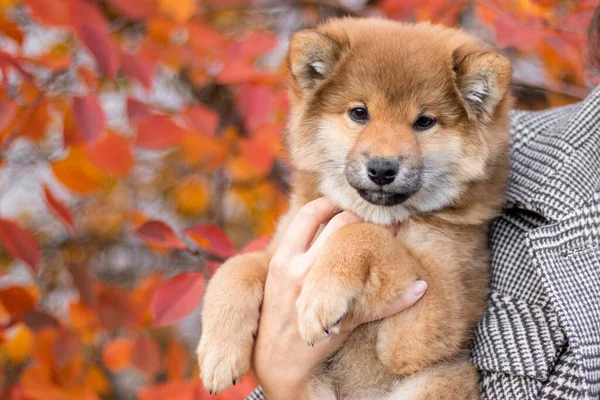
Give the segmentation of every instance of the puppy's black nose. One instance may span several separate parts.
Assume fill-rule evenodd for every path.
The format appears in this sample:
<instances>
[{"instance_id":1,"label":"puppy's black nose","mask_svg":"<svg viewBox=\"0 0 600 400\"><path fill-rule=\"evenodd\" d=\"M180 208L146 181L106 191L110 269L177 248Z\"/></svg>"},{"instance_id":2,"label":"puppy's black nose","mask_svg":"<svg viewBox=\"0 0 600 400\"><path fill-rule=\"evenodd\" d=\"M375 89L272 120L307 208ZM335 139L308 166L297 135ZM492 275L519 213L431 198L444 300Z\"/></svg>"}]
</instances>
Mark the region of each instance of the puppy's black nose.
<instances>
[{"instance_id":1,"label":"puppy's black nose","mask_svg":"<svg viewBox=\"0 0 600 400\"><path fill-rule=\"evenodd\" d=\"M367 173L370 179L375 183L382 186L392 183L398 173L399 169L399 163L394 160L383 158L375 158L368 161L367 166Z\"/></svg>"}]
</instances>

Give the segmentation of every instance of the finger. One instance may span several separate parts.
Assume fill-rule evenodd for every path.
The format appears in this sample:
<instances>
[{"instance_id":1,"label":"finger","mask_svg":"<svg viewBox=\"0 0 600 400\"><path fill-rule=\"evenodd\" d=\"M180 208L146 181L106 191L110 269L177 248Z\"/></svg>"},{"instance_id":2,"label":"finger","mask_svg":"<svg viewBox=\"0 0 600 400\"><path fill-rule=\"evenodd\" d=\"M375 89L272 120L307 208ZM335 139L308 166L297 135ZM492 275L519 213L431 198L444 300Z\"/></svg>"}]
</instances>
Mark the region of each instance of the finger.
<instances>
[{"instance_id":1,"label":"finger","mask_svg":"<svg viewBox=\"0 0 600 400\"><path fill-rule=\"evenodd\" d=\"M423 296L427 289L427 282L418 279L412 286L402 292L398 297L382 310L378 313L359 318L353 315L348 315L342 319L340 329L342 331L351 331L362 324L386 318L402 311L412 306Z\"/></svg>"},{"instance_id":2,"label":"finger","mask_svg":"<svg viewBox=\"0 0 600 400\"><path fill-rule=\"evenodd\" d=\"M339 214L338 214L331 219L309 249L306 254L307 259L311 260L315 260L316 258L321 252L327 240L331 235L342 227L350 224L360 222L361 220L357 215L351 212L345 211Z\"/></svg>"},{"instance_id":3,"label":"finger","mask_svg":"<svg viewBox=\"0 0 600 400\"><path fill-rule=\"evenodd\" d=\"M327 198L323 197L308 203L301 207L289 225L273 257L279 257L286 259L294 255L305 252L312 241L320 225L325 222L333 216L337 210L336 206Z\"/></svg>"}]
</instances>

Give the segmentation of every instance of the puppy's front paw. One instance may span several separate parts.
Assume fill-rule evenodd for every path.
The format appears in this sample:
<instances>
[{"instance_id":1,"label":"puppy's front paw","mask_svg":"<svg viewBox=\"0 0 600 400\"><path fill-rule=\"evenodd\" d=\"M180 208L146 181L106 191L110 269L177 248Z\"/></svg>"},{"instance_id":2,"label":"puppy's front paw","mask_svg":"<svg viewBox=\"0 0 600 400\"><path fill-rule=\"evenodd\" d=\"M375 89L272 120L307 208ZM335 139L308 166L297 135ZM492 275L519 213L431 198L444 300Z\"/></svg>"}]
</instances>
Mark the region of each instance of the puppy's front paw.
<instances>
[{"instance_id":1,"label":"puppy's front paw","mask_svg":"<svg viewBox=\"0 0 600 400\"><path fill-rule=\"evenodd\" d=\"M345 291L340 288L333 290L333 285L326 288L313 287L305 285L300 296L297 301L298 323L299 332L302 338L312 347L317 342L328 337L333 334L339 334L340 330L340 322L349 309L349 304L353 297L351 291Z\"/></svg>"},{"instance_id":2,"label":"puppy's front paw","mask_svg":"<svg viewBox=\"0 0 600 400\"><path fill-rule=\"evenodd\" d=\"M253 341L253 337L246 338L242 338L237 335L226 337L224 333L216 338L212 338L208 335L202 338L197 350L198 362L200 370L200 375L205 389L212 394L216 394L234 385L250 368Z\"/></svg>"}]
</instances>

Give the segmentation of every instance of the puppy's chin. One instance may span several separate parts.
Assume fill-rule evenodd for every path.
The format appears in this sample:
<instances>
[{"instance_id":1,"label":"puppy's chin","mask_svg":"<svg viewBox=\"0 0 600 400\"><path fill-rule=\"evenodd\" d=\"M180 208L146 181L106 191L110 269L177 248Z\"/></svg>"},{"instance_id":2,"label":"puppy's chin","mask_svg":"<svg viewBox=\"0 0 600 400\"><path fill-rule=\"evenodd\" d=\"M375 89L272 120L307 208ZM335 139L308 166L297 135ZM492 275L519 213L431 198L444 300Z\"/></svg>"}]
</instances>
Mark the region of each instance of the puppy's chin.
<instances>
[{"instance_id":1,"label":"puppy's chin","mask_svg":"<svg viewBox=\"0 0 600 400\"><path fill-rule=\"evenodd\" d=\"M349 211L353 212L366 222L382 225L390 225L405 220L412 213L401 203L397 204L381 205L375 204L362 198L360 194L352 187L348 184L343 176L338 177L333 174L328 176L322 177L319 186L320 192L331 199L337 205L343 210Z\"/></svg>"},{"instance_id":2,"label":"puppy's chin","mask_svg":"<svg viewBox=\"0 0 600 400\"><path fill-rule=\"evenodd\" d=\"M378 206L382 206L389 207L399 205L405 202L413 193L390 193L382 191L375 191L371 190L357 189L358 194L366 201L374 205Z\"/></svg>"}]
</instances>

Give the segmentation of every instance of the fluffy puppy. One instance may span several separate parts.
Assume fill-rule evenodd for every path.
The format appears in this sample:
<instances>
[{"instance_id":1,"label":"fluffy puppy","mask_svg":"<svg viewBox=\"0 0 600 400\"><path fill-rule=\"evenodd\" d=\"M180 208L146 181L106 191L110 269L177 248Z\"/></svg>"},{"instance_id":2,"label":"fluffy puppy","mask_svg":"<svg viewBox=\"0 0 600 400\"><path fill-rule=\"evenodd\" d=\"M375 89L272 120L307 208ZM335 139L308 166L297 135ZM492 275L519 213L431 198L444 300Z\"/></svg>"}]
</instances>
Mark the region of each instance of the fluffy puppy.
<instances>
[{"instance_id":1,"label":"fluffy puppy","mask_svg":"<svg viewBox=\"0 0 600 400\"><path fill-rule=\"evenodd\" d=\"M473 328L484 310L488 283L487 225L501 207L508 176L508 120L511 67L507 59L464 32L426 24L403 24L382 19L334 19L313 30L298 31L291 39L288 60L293 81L290 91L291 110L285 136L294 172L290 211L281 221L277 232L282 232L301 206L325 194L343 210L353 211L366 222L343 227L328 239L326 249L308 274L297 302L299 332L309 345L339 331L338 322L343 315L378 312L416 279L424 279L430 285L427 293L416 305L398 315L357 328L342 348L323 365L310 381L307 399L477 399L477 375L466 359ZM278 233L268 250L234 257L219 269L209 284L204 301L202 337L197 351L203 383L208 390L223 391L249 368L268 266L281 260L270 260L278 240ZM401 228L395 236L380 226L399 222Z\"/></svg>"}]
</instances>

